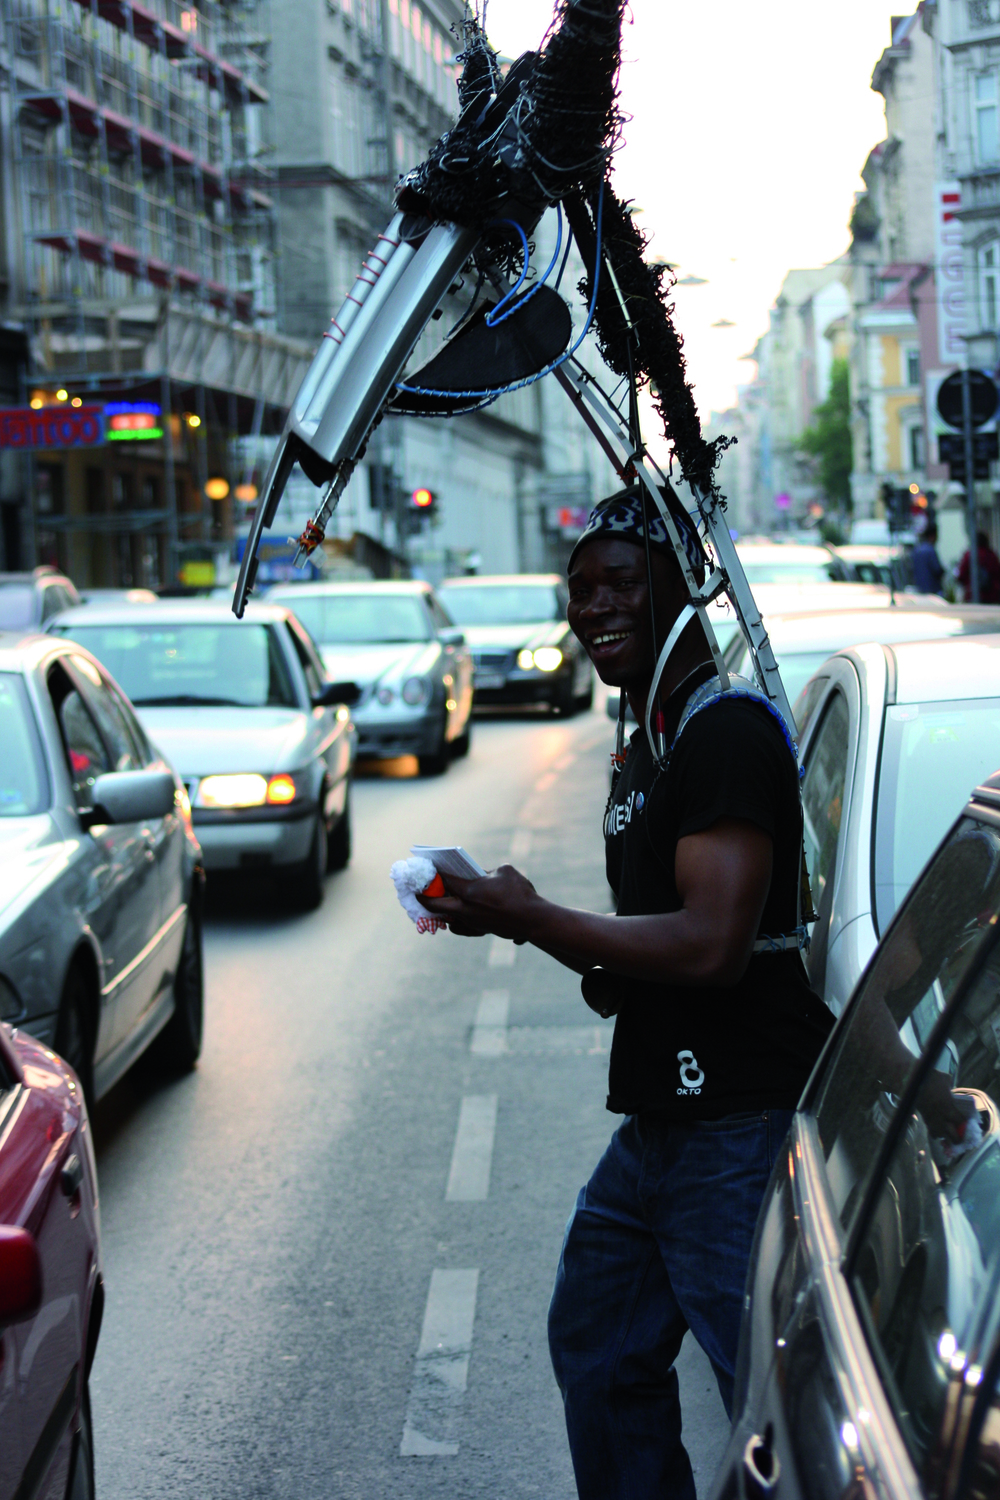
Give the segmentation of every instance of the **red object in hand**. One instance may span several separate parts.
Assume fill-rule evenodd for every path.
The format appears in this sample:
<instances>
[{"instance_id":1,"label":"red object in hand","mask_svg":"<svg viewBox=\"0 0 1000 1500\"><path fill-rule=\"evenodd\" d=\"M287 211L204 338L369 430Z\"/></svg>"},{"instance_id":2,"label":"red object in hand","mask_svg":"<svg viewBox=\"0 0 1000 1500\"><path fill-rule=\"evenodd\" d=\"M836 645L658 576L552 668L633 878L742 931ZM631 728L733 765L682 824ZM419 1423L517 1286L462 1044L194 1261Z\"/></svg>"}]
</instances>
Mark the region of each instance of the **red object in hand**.
<instances>
[{"instance_id":1,"label":"red object in hand","mask_svg":"<svg viewBox=\"0 0 1000 1500\"><path fill-rule=\"evenodd\" d=\"M424 896L433 898L446 896L447 892L443 880L439 872L436 872L434 877L430 884L420 893Z\"/></svg>"}]
</instances>

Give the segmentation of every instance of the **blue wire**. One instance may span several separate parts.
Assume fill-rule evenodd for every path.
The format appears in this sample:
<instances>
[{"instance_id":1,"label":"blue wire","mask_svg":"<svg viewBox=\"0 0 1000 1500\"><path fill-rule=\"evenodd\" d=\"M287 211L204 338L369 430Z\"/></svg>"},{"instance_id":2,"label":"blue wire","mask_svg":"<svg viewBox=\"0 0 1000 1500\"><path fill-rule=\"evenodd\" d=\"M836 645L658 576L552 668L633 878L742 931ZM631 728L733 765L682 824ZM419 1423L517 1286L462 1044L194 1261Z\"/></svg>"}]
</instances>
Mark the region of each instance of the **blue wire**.
<instances>
[{"instance_id":1,"label":"blue wire","mask_svg":"<svg viewBox=\"0 0 1000 1500\"><path fill-rule=\"evenodd\" d=\"M486 326L491 328L506 320L521 309L547 281L552 271L560 252L562 239L562 217L561 206L557 204L557 239L555 249L549 264L544 273L535 284L515 305L499 316L500 310L514 294L514 289L485 317Z\"/></svg>"},{"instance_id":2,"label":"blue wire","mask_svg":"<svg viewBox=\"0 0 1000 1500\"><path fill-rule=\"evenodd\" d=\"M555 287L557 291L565 271L573 241L572 234L568 234L566 249L562 263L556 280Z\"/></svg>"},{"instance_id":3,"label":"blue wire","mask_svg":"<svg viewBox=\"0 0 1000 1500\"><path fill-rule=\"evenodd\" d=\"M604 187L602 180L598 203L595 232L595 268L591 299L585 324L576 342L553 362L540 371L519 381L500 388L473 390L443 391L397 383L396 390L407 393L424 395L451 400L460 397L478 400L479 406L464 409L454 415L463 414L490 404L504 394L518 390L538 381L571 358L582 343L590 329L595 313L600 280ZM438 413L416 413L430 418Z\"/></svg>"},{"instance_id":4,"label":"blue wire","mask_svg":"<svg viewBox=\"0 0 1000 1500\"><path fill-rule=\"evenodd\" d=\"M527 236L523 228L518 222L511 219L500 219L492 221L496 225L505 224L516 229L521 239L523 248L523 263L520 277L516 283L493 310L493 314L498 313L517 293L527 277L529 265L530 251ZM486 319L488 326L492 326L489 313Z\"/></svg>"}]
</instances>

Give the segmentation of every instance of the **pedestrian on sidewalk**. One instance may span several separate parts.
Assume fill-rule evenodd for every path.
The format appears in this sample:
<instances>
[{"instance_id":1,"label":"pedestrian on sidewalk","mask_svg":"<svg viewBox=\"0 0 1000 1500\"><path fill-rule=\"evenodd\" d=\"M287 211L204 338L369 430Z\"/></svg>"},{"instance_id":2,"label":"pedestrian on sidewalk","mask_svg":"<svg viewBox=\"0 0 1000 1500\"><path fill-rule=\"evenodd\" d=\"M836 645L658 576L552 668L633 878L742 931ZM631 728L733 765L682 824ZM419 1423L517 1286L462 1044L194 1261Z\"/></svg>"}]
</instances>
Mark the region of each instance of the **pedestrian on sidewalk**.
<instances>
[{"instance_id":1,"label":"pedestrian on sidewalk","mask_svg":"<svg viewBox=\"0 0 1000 1500\"><path fill-rule=\"evenodd\" d=\"M624 690L638 723L610 796L605 820L606 870L618 904L613 916L567 908L546 900L510 865L472 882L447 880L450 896L423 903L458 933L529 941L584 976L584 992L596 1010L616 1013L607 1108L626 1117L577 1201L566 1231L549 1317L550 1346L581 1500L695 1500L692 1470L682 1439L675 1359L689 1328L712 1362L723 1402L730 1412L744 1287L755 1224L770 1170L833 1018L809 987L797 939L801 835L798 769L787 730L763 702L749 697L709 701L687 720L665 764L658 765L643 726L655 666L651 606L660 645L688 602L687 587L660 516L650 521L652 600L647 576L643 507L634 489L598 505L570 559L568 619L604 682ZM668 747L694 694L711 700L715 669L697 616L681 632L666 665L659 695ZM689 517L667 491L694 575L703 577L704 555Z\"/></svg>"},{"instance_id":2,"label":"pedestrian on sidewalk","mask_svg":"<svg viewBox=\"0 0 1000 1500\"><path fill-rule=\"evenodd\" d=\"M935 522L929 521L925 527L911 555L911 565L914 584L919 593L943 595L944 567L940 560L936 546L938 534Z\"/></svg>"},{"instance_id":3,"label":"pedestrian on sidewalk","mask_svg":"<svg viewBox=\"0 0 1000 1500\"><path fill-rule=\"evenodd\" d=\"M979 586L979 601L983 603L1000 603L1000 558L990 546L985 532L980 530L977 534L977 555ZM956 576L966 602L972 602L970 552L968 548L960 560Z\"/></svg>"}]
</instances>

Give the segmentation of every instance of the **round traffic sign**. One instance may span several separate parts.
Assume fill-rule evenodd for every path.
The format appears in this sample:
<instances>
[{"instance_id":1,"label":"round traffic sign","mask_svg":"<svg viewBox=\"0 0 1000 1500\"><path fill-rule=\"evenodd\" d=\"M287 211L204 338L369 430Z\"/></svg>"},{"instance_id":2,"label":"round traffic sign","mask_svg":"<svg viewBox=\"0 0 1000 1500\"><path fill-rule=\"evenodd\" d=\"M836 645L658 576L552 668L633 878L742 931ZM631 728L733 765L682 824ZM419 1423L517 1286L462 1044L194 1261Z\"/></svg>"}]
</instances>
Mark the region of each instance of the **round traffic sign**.
<instances>
[{"instance_id":1,"label":"round traffic sign","mask_svg":"<svg viewBox=\"0 0 1000 1500\"><path fill-rule=\"evenodd\" d=\"M988 422L996 415L999 395L996 383L986 372L978 369L969 369L969 382L972 426L979 427ZM962 371L954 371L941 383L937 398L937 408L941 419L953 427L961 428L963 423Z\"/></svg>"}]
</instances>

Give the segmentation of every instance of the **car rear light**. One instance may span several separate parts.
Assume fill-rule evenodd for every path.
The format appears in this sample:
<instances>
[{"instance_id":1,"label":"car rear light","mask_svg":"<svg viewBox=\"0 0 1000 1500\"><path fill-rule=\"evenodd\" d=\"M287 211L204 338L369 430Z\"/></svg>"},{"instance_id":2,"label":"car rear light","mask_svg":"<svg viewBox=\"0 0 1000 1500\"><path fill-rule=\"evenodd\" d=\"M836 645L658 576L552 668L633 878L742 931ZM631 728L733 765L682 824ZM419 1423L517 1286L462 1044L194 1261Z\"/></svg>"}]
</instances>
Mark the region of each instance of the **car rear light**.
<instances>
[{"instance_id":1,"label":"car rear light","mask_svg":"<svg viewBox=\"0 0 1000 1500\"><path fill-rule=\"evenodd\" d=\"M289 774L278 774L270 778L267 787L266 799L269 804L280 805L286 805L294 801L297 794L297 790L294 779Z\"/></svg>"}]
</instances>

